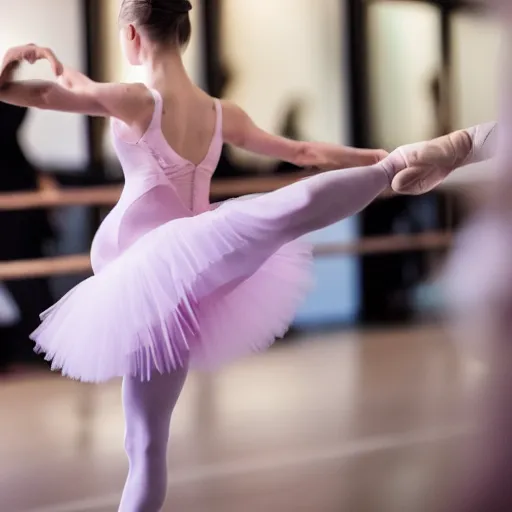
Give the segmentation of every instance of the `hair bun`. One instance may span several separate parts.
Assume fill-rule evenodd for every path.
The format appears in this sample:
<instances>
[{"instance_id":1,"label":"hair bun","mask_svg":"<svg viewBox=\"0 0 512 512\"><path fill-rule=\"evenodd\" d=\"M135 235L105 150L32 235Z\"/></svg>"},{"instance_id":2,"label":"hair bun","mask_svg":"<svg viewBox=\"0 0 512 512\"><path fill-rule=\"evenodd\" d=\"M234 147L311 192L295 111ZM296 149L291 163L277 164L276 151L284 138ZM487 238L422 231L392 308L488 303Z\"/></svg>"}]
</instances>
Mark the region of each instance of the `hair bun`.
<instances>
[{"instance_id":1,"label":"hair bun","mask_svg":"<svg viewBox=\"0 0 512 512\"><path fill-rule=\"evenodd\" d=\"M190 1L188 0L171 0L170 6L173 11L180 13L187 13L192 9L192 5Z\"/></svg>"},{"instance_id":2,"label":"hair bun","mask_svg":"<svg viewBox=\"0 0 512 512\"><path fill-rule=\"evenodd\" d=\"M192 7L192 3L188 0L123 0L120 8L119 17L120 22L124 24L133 24L144 30L147 37L153 42L159 44L169 44L184 48L190 40L191 34L191 22L188 14Z\"/></svg>"}]
</instances>

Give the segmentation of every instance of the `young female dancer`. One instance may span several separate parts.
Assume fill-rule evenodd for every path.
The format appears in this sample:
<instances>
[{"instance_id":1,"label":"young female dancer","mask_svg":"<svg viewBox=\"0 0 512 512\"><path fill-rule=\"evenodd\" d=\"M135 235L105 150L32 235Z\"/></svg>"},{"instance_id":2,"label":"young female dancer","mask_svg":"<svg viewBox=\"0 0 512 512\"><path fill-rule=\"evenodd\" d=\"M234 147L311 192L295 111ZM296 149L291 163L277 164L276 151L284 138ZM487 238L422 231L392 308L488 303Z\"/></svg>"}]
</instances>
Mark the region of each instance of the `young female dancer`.
<instances>
[{"instance_id":1,"label":"young female dancer","mask_svg":"<svg viewBox=\"0 0 512 512\"><path fill-rule=\"evenodd\" d=\"M95 275L76 287L42 316L42 326L32 335L38 347L64 375L85 381L98 382L123 376L123 402L126 420L126 446L130 467L120 509L124 512L158 511L166 495L166 453L171 415L190 366L208 367L265 347L284 334L309 283L311 250L297 238L359 212L389 186L396 172L383 151L361 150L319 143L295 142L263 132L237 105L212 98L192 84L184 68L180 52L190 39L189 2L185 0L126 0L121 4L120 19L123 49L131 64L146 66L150 84L100 84L61 64L50 50L29 45L8 51L0 79L0 100L26 106L111 117L114 144L127 180L120 200L100 228L93 243L91 258ZM216 207L208 202L209 183L224 142L307 167L337 169L359 165L364 167L326 172L265 195L230 201ZM44 58L51 62L59 82L13 81L13 73L20 60L33 61Z\"/></svg>"}]
</instances>

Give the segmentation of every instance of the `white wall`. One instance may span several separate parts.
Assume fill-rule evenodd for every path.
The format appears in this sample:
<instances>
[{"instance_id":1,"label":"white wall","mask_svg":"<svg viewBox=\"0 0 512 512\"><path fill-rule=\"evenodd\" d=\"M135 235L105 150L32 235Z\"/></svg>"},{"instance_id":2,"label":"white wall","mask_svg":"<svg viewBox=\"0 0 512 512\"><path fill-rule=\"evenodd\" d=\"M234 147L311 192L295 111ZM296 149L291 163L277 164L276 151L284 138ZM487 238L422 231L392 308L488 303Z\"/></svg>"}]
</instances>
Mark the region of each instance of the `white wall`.
<instances>
[{"instance_id":1,"label":"white wall","mask_svg":"<svg viewBox=\"0 0 512 512\"><path fill-rule=\"evenodd\" d=\"M453 29L453 70L454 86L453 95L455 119L457 128L462 128L496 119L498 108L498 93L499 65L501 38L500 31L496 21L469 14L459 14L454 18Z\"/></svg>"},{"instance_id":2,"label":"white wall","mask_svg":"<svg viewBox=\"0 0 512 512\"><path fill-rule=\"evenodd\" d=\"M0 0L0 58L10 46L32 42L51 47L65 63L78 69L84 70L84 57L85 53L82 14L79 0L24 0L20 1ZM23 135L23 143L34 163L44 166L54 166L73 169L81 167L87 163L86 119L81 116L51 112L31 111ZM52 78L49 67L41 63L32 67L25 65L20 76L24 78Z\"/></svg>"},{"instance_id":3,"label":"white wall","mask_svg":"<svg viewBox=\"0 0 512 512\"><path fill-rule=\"evenodd\" d=\"M372 138L387 149L393 149L400 145L430 138L434 135L436 128L434 108L429 88L430 81L441 68L441 51L439 38L440 18L438 10L428 5L399 2L373 3L369 10L370 83L373 131Z\"/></svg>"},{"instance_id":4,"label":"white wall","mask_svg":"<svg viewBox=\"0 0 512 512\"><path fill-rule=\"evenodd\" d=\"M271 132L277 131L290 101L297 99L305 102L306 107L302 121L302 130L307 138L340 143L348 141L348 107L345 101L346 91L346 61L341 41L344 29L342 3L336 0L226 0L223 12L223 52L226 62L233 74L234 81L227 93L228 98L238 103L245 108L259 126Z\"/></svg>"},{"instance_id":5,"label":"white wall","mask_svg":"<svg viewBox=\"0 0 512 512\"><path fill-rule=\"evenodd\" d=\"M461 13L455 17L453 25L453 69L454 87L452 93L454 105L455 128L462 128L497 119L499 104L499 92L501 45L501 35L498 22L490 18ZM449 178L451 183L475 181L480 182L494 176L495 172L494 162L485 162L460 169Z\"/></svg>"}]
</instances>

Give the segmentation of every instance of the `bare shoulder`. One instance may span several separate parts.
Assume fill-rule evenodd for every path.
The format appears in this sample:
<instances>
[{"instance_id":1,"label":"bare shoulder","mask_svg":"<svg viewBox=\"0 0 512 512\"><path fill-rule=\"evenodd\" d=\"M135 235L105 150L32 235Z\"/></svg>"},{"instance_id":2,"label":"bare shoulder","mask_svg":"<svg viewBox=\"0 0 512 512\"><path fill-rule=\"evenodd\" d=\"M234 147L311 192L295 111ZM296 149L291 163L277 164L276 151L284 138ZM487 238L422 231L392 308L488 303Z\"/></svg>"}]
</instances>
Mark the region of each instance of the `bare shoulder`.
<instances>
[{"instance_id":1,"label":"bare shoulder","mask_svg":"<svg viewBox=\"0 0 512 512\"><path fill-rule=\"evenodd\" d=\"M228 120L235 121L248 117L245 111L235 103L227 100L220 100L222 106L224 117Z\"/></svg>"},{"instance_id":2,"label":"bare shoulder","mask_svg":"<svg viewBox=\"0 0 512 512\"><path fill-rule=\"evenodd\" d=\"M246 112L239 106L235 103L225 100L221 100L221 102L223 113L223 137L226 142L239 146L243 144L245 137L246 129L251 125L252 121Z\"/></svg>"},{"instance_id":3,"label":"bare shoulder","mask_svg":"<svg viewBox=\"0 0 512 512\"><path fill-rule=\"evenodd\" d=\"M118 93L125 104L127 108L137 108L135 109L148 108L153 109L155 104L153 95L150 90L145 84L139 83L120 83L115 85Z\"/></svg>"},{"instance_id":4,"label":"bare shoulder","mask_svg":"<svg viewBox=\"0 0 512 512\"><path fill-rule=\"evenodd\" d=\"M145 130L149 124L153 115L155 107L155 102L153 94L147 86L141 83L119 83L112 86L116 89L113 91L111 106L112 110L111 114L130 125L139 127L141 130Z\"/></svg>"}]
</instances>

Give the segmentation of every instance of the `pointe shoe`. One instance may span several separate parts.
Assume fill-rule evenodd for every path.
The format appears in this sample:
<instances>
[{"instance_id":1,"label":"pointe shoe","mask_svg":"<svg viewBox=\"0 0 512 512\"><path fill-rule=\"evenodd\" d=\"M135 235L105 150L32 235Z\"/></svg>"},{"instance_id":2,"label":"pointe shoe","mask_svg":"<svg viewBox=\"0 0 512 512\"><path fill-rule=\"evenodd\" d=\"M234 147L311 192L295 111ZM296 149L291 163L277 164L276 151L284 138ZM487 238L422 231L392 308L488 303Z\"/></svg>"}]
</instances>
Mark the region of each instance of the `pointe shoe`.
<instances>
[{"instance_id":1,"label":"pointe shoe","mask_svg":"<svg viewBox=\"0 0 512 512\"><path fill-rule=\"evenodd\" d=\"M402 146L389 155L388 159L395 172L392 178L391 186L394 191L400 194L419 195L428 192L444 181L449 174L464 164L472 150L472 139L467 131L460 130L430 141Z\"/></svg>"}]
</instances>

